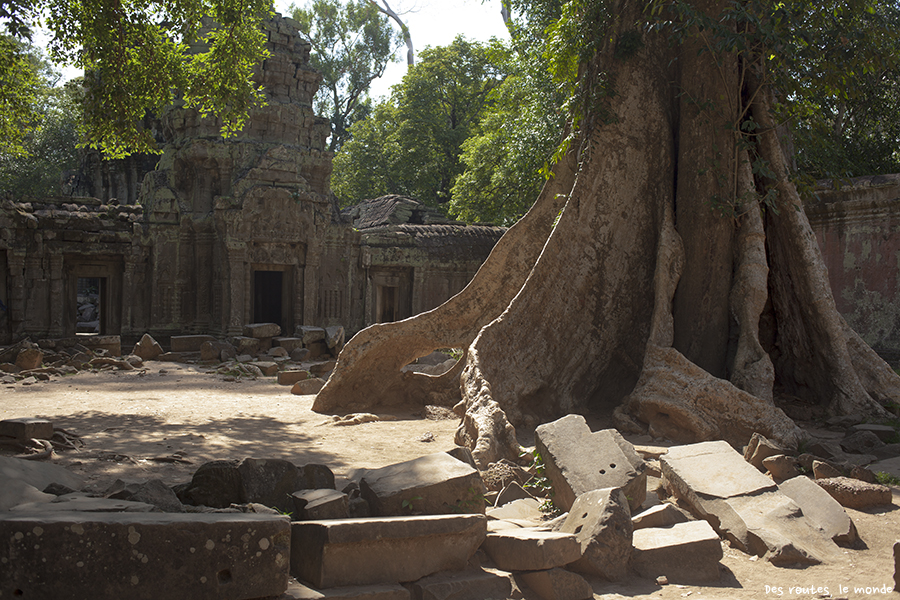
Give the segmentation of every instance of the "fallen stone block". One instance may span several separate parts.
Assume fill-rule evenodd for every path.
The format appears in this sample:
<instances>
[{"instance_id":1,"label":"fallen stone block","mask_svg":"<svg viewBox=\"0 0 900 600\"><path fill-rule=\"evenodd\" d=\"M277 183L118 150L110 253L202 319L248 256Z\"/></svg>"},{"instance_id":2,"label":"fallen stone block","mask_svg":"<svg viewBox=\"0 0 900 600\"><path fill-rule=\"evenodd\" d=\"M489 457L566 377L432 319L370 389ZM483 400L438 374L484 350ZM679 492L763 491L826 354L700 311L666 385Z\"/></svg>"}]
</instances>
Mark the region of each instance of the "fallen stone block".
<instances>
[{"instance_id":1,"label":"fallen stone block","mask_svg":"<svg viewBox=\"0 0 900 600\"><path fill-rule=\"evenodd\" d=\"M303 347L303 341L301 338L293 337L273 337L272 342L274 346L283 348L290 355L295 349Z\"/></svg>"},{"instance_id":2,"label":"fallen stone block","mask_svg":"<svg viewBox=\"0 0 900 600\"><path fill-rule=\"evenodd\" d=\"M668 503L663 503L651 507L632 517L632 524L634 530L652 527L669 527L673 525L691 520L683 511L672 504Z\"/></svg>"},{"instance_id":3,"label":"fallen stone block","mask_svg":"<svg viewBox=\"0 0 900 600\"><path fill-rule=\"evenodd\" d=\"M245 325L242 332L243 336L257 339L272 338L281 335L281 327L274 323L255 323L251 324Z\"/></svg>"},{"instance_id":4,"label":"fallen stone block","mask_svg":"<svg viewBox=\"0 0 900 600\"><path fill-rule=\"evenodd\" d=\"M310 378L296 382L291 389L291 393L297 395L313 395L318 393L326 383L325 380L318 378Z\"/></svg>"},{"instance_id":5,"label":"fallen stone block","mask_svg":"<svg viewBox=\"0 0 900 600\"><path fill-rule=\"evenodd\" d=\"M643 472L643 460L615 429L606 429L592 434L583 416L577 415L568 415L551 423L541 425L535 429L535 442L545 467L545 473L552 483L555 492L554 501L562 510L568 511L579 495L592 490L608 488L622 488L632 510L636 510L646 498L646 476Z\"/></svg>"},{"instance_id":6,"label":"fallen stone block","mask_svg":"<svg viewBox=\"0 0 900 600\"><path fill-rule=\"evenodd\" d=\"M589 600L593 598L593 590L591 586L584 578L577 574L560 568L556 568L548 570L524 572L516 575L526 585L544 600Z\"/></svg>"},{"instance_id":7,"label":"fallen stone block","mask_svg":"<svg viewBox=\"0 0 900 600\"><path fill-rule=\"evenodd\" d=\"M868 431L874 433L882 442L889 443L896 438L898 431L893 427L888 425L874 424L858 424L851 427L855 431Z\"/></svg>"},{"instance_id":8,"label":"fallen stone block","mask_svg":"<svg viewBox=\"0 0 900 600\"><path fill-rule=\"evenodd\" d=\"M54 430L52 422L46 419L34 418L17 418L13 419L7 419L0 421L0 436L6 436L14 438L20 441L26 441L30 439L43 439L48 440L52 438Z\"/></svg>"},{"instance_id":9,"label":"fallen stone block","mask_svg":"<svg viewBox=\"0 0 900 600\"><path fill-rule=\"evenodd\" d=\"M533 499L533 496L529 493L517 482L513 481L502 489L498 495L494 505L497 507L501 507L515 500L524 499Z\"/></svg>"},{"instance_id":10,"label":"fallen stone block","mask_svg":"<svg viewBox=\"0 0 900 600\"><path fill-rule=\"evenodd\" d=\"M201 361L221 361L223 356L236 356L236 350L232 345L226 342L216 341L204 341L200 347L200 357Z\"/></svg>"},{"instance_id":11,"label":"fallen stone block","mask_svg":"<svg viewBox=\"0 0 900 600\"><path fill-rule=\"evenodd\" d=\"M256 367L260 369L260 370L264 376L275 376L278 372L278 364L274 362L270 361L260 361L255 363Z\"/></svg>"},{"instance_id":12,"label":"fallen stone block","mask_svg":"<svg viewBox=\"0 0 900 600\"><path fill-rule=\"evenodd\" d=\"M793 500L800 508L808 519L827 536L831 538L836 543L843 546L850 546L859 538L854 524L841 505L818 484L805 476L798 476L783 482L778 485L780 491Z\"/></svg>"},{"instance_id":13,"label":"fallen stone block","mask_svg":"<svg viewBox=\"0 0 900 600\"><path fill-rule=\"evenodd\" d=\"M311 326L299 326L295 328L294 337L300 338L306 346L315 342L326 340L326 332L324 328Z\"/></svg>"},{"instance_id":14,"label":"fallen stone block","mask_svg":"<svg viewBox=\"0 0 900 600\"><path fill-rule=\"evenodd\" d=\"M52 464L6 457L0 457L0 490L11 480L20 480L42 491L53 482L76 490L83 488L84 481L75 474L60 466Z\"/></svg>"},{"instance_id":15,"label":"fallen stone block","mask_svg":"<svg viewBox=\"0 0 900 600\"><path fill-rule=\"evenodd\" d=\"M293 500L291 494L298 490L306 488L305 479L295 465L286 460L246 458L242 460L221 460L211 461L200 466L195 472L189 485L178 496L184 503L219 508L226 508L233 504L258 503L286 512L294 510Z\"/></svg>"},{"instance_id":16,"label":"fallen stone block","mask_svg":"<svg viewBox=\"0 0 900 600\"><path fill-rule=\"evenodd\" d=\"M342 519L349 518L349 507L347 494L331 489L313 489L293 493L295 510L293 515L295 520L311 520Z\"/></svg>"},{"instance_id":17,"label":"fallen stone block","mask_svg":"<svg viewBox=\"0 0 900 600\"><path fill-rule=\"evenodd\" d=\"M498 568L511 571L534 570L543 570L563 566L578 560L581 556L581 548L574 534L521 528L522 529L506 529L488 533L482 548Z\"/></svg>"},{"instance_id":18,"label":"fallen stone block","mask_svg":"<svg viewBox=\"0 0 900 600\"><path fill-rule=\"evenodd\" d=\"M570 566L572 570L600 576L611 581L622 580L627 574L629 561L631 557L633 528L630 511L624 494L619 488L598 489L579 495L558 531L575 535L580 549L580 556Z\"/></svg>"},{"instance_id":19,"label":"fallen stone block","mask_svg":"<svg viewBox=\"0 0 900 600\"><path fill-rule=\"evenodd\" d=\"M775 443L755 431L744 451L744 459L758 469L764 472L763 460L769 457L777 455L785 455L785 450Z\"/></svg>"},{"instance_id":20,"label":"fallen stone block","mask_svg":"<svg viewBox=\"0 0 900 600\"><path fill-rule=\"evenodd\" d=\"M843 472L827 462L823 461L814 460L812 464L812 469L815 479L821 479L839 477L843 476Z\"/></svg>"},{"instance_id":21,"label":"fallen stone block","mask_svg":"<svg viewBox=\"0 0 900 600\"><path fill-rule=\"evenodd\" d=\"M159 355L163 354L164 351L160 344L151 336L145 333L140 340L134 347L131 353L138 356L144 361L156 359Z\"/></svg>"},{"instance_id":22,"label":"fallen stone block","mask_svg":"<svg viewBox=\"0 0 900 600\"><path fill-rule=\"evenodd\" d=\"M233 347L234 347L239 361L241 356L245 355L253 357L260 352L260 340L256 338L243 336L236 336L229 339Z\"/></svg>"},{"instance_id":23,"label":"fallen stone block","mask_svg":"<svg viewBox=\"0 0 900 600\"><path fill-rule=\"evenodd\" d=\"M776 482L779 482L794 478L801 475L795 464L795 459L786 455L780 454L767 457L762 462L763 467Z\"/></svg>"},{"instance_id":24,"label":"fallen stone block","mask_svg":"<svg viewBox=\"0 0 900 600\"><path fill-rule=\"evenodd\" d=\"M867 430L860 430L852 433L839 442L841 447L845 452L852 454L866 454L871 452L875 449L886 445L874 432Z\"/></svg>"},{"instance_id":25,"label":"fallen stone block","mask_svg":"<svg viewBox=\"0 0 900 600\"><path fill-rule=\"evenodd\" d=\"M44 355L40 349L36 348L26 348L19 352L15 360L15 365L22 370L30 370L39 368L42 364Z\"/></svg>"},{"instance_id":26,"label":"fallen stone block","mask_svg":"<svg viewBox=\"0 0 900 600\"><path fill-rule=\"evenodd\" d=\"M869 470L875 473L883 472L895 476L900 477L900 456L896 457L884 459L869 465Z\"/></svg>"},{"instance_id":27,"label":"fallen stone block","mask_svg":"<svg viewBox=\"0 0 900 600\"><path fill-rule=\"evenodd\" d=\"M0 581L0 598L127 598L131 600L154 600L177 597L195 600L242 600L282 594L287 587L290 546L290 524L286 517L245 514L201 514L127 513L109 514L60 513L5 515L0 521L0 560L4 574Z\"/></svg>"},{"instance_id":28,"label":"fallen stone block","mask_svg":"<svg viewBox=\"0 0 900 600\"><path fill-rule=\"evenodd\" d=\"M181 336L172 336L170 339L170 351L173 353L199 352L204 342L216 342L217 340L212 335L185 335Z\"/></svg>"},{"instance_id":29,"label":"fallen stone block","mask_svg":"<svg viewBox=\"0 0 900 600\"><path fill-rule=\"evenodd\" d=\"M774 482L762 474L724 441L715 441L674 447L660 459L663 473L663 482L669 493L683 501L695 515L708 521L722 537L726 538L739 550L762 557L776 565L800 563L813 564L840 559L841 555L836 545L803 516L802 511L790 498L778 491Z\"/></svg>"},{"instance_id":30,"label":"fallen stone block","mask_svg":"<svg viewBox=\"0 0 900 600\"><path fill-rule=\"evenodd\" d=\"M175 513L184 512L184 508L181 502L171 488L161 480L155 479L146 481L131 481L117 480L107 489L105 494L107 498L117 500L125 500L150 504L164 512Z\"/></svg>"},{"instance_id":31,"label":"fallen stone block","mask_svg":"<svg viewBox=\"0 0 900 600\"><path fill-rule=\"evenodd\" d=\"M410 514L440 514L466 512L483 514L485 509L483 498L485 491L483 483L477 470L442 451L378 469L360 469L349 472L349 478L359 482L361 496L368 502L373 514L382 516Z\"/></svg>"},{"instance_id":32,"label":"fallen stone block","mask_svg":"<svg viewBox=\"0 0 900 600\"><path fill-rule=\"evenodd\" d=\"M511 574L496 569L468 569L463 571L438 573L419 580L408 585L414 600L466 600L503 599L515 597L516 586Z\"/></svg>"},{"instance_id":33,"label":"fallen stone block","mask_svg":"<svg viewBox=\"0 0 900 600\"><path fill-rule=\"evenodd\" d=\"M325 340L329 349L333 350L335 354L338 354L342 349L345 342L345 332L343 326L332 326L325 328L326 335Z\"/></svg>"},{"instance_id":34,"label":"fallen stone block","mask_svg":"<svg viewBox=\"0 0 900 600\"><path fill-rule=\"evenodd\" d=\"M392 517L292 522L291 551L291 574L319 588L414 581L442 570L462 570L486 537L486 518L482 515L431 515L408 517Z\"/></svg>"},{"instance_id":35,"label":"fallen stone block","mask_svg":"<svg viewBox=\"0 0 900 600\"><path fill-rule=\"evenodd\" d=\"M635 531L633 539L634 547L631 565L643 577L654 579L662 575L671 583L691 584L712 582L719 580L719 561L724 557L719 537L707 522L702 520L680 523L664 528L646 528Z\"/></svg>"},{"instance_id":36,"label":"fallen stone block","mask_svg":"<svg viewBox=\"0 0 900 600\"><path fill-rule=\"evenodd\" d=\"M288 385L292 386L298 382L308 379L310 377L310 373L303 370L287 370L278 372L277 377L277 381L279 385Z\"/></svg>"},{"instance_id":37,"label":"fallen stone block","mask_svg":"<svg viewBox=\"0 0 900 600\"><path fill-rule=\"evenodd\" d=\"M521 520L537 522L543 520L543 513L541 510L542 501L534 498L524 498L512 501L500 507L487 509L486 514L490 519L517 520Z\"/></svg>"},{"instance_id":38,"label":"fallen stone block","mask_svg":"<svg viewBox=\"0 0 900 600\"><path fill-rule=\"evenodd\" d=\"M286 592L274 600L411 600L410 591L398 584L387 584L364 586L340 587L318 590L294 581L289 583Z\"/></svg>"},{"instance_id":39,"label":"fallen stone block","mask_svg":"<svg viewBox=\"0 0 900 600\"><path fill-rule=\"evenodd\" d=\"M833 477L831 478L817 479L815 483L821 487L842 506L859 510L871 507L889 505L893 502L890 487L884 485L867 483L862 481L846 477Z\"/></svg>"}]
</instances>

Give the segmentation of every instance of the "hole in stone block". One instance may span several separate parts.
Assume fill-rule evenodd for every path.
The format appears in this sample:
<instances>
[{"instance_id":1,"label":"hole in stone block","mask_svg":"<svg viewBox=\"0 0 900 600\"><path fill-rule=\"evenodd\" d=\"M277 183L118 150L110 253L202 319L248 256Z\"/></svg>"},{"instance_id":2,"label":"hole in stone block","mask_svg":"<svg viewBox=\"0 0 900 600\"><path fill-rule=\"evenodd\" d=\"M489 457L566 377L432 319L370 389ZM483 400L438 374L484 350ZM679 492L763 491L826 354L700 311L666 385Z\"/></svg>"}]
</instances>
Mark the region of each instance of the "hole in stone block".
<instances>
[{"instance_id":1,"label":"hole in stone block","mask_svg":"<svg viewBox=\"0 0 900 600\"><path fill-rule=\"evenodd\" d=\"M601 474L605 474L606 472L606 470L604 469L600 469L599 472Z\"/></svg>"},{"instance_id":2,"label":"hole in stone block","mask_svg":"<svg viewBox=\"0 0 900 600\"><path fill-rule=\"evenodd\" d=\"M580 525L575 528L574 532L576 535L580 533L582 531L583 527L584 526Z\"/></svg>"},{"instance_id":3,"label":"hole in stone block","mask_svg":"<svg viewBox=\"0 0 900 600\"><path fill-rule=\"evenodd\" d=\"M610 468L614 469L615 467L616 469L616 464L612 463L610 464Z\"/></svg>"},{"instance_id":4,"label":"hole in stone block","mask_svg":"<svg viewBox=\"0 0 900 600\"><path fill-rule=\"evenodd\" d=\"M232 580L232 575L229 569L225 569L218 572L217 577L219 584L229 584Z\"/></svg>"},{"instance_id":5,"label":"hole in stone block","mask_svg":"<svg viewBox=\"0 0 900 600\"><path fill-rule=\"evenodd\" d=\"M13 596L24 596L24 592L22 590L18 589L17 589L13 591Z\"/></svg>"}]
</instances>

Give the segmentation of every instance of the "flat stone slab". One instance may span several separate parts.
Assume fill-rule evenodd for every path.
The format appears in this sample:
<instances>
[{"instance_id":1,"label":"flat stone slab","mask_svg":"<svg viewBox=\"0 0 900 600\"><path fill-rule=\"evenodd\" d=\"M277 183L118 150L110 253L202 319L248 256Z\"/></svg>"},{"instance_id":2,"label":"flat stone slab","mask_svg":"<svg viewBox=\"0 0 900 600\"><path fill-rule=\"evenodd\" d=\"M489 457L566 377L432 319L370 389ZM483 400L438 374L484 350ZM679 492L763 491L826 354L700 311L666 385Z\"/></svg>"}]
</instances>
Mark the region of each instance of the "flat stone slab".
<instances>
[{"instance_id":1,"label":"flat stone slab","mask_svg":"<svg viewBox=\"0 0 900 600\"><path fill-rule=\"evenodd\" d=\"M510 573L493 569L468 569L463 571L453 572L442 572L419 580L409 585L413 597L417 600L467 600L504 599L521 596L514 596L515 585Z\"/></svg>"},{"instance_id":2,"label":"flat stone slab","mask_svg":"<svg viewBox=\"0 0 900 600\"><path fill-rule=\"evenodd\" d=\"M900 477L900 457L895 457L872 463L868 467L873 473L884 472L897 477Z\"/></svg>"},{"instance_id":3,"label":"flat stone slab","mask_svg":"<svg viewBox=\"0 0 900 600\"><path fill-rule=\"evenodd\" d=\"M775 483L766 477L750 464L725 441L711 441L670 448L668 453L660 457L660 461L664 478L669 474L675 474L693 493L711 498L728 498L776 489Z\"/></svg>"},{"instance_id":4,"label":"flat stone slab","mask_svg":"<svg viewBox=\"0 0 900 600\"><path fill-rule=\"evenodd\" d=\"M581 548L575 535L566 533L521 528L523 529L506 529L489 533L481 546L499 569L512 571L541 570L564 566L581 558Z\"/></svg>"},{"instance_id":5,"label":"flat stone slab","mask_svg":"<svg viewBox=\"0 0 900 600\"><path fill-rule=\"evenodd\" d=\"M646 528L635 531L633 537L634 548L631 565L641 576L653 579L663 575L672 583L701 583L719 580L719 562L724 555L719 537L707 522L702 520L680 523L664 528Z\"/></svg>"},{"instance_id":6,"label":"flat stone slab","mask_svg":"<svg viewBox=\"0 0 900 600\"><path fill-rule=\"evenodd\" d=\"M199 352L204 342L217 342L216 338L210 335L204 335L199 335L172 336L170 339L170 351L174 353L187 352Z\"/></svg>"},{"instance_id":7,"label":"flat stone slab","mask_svg":"<svg viewBox=\"0 0 900 600\"><path fill-rule=\"evenodd\" d=\"M19 479L9 479L4 482L0 488L0 512L7 511L24 504L46 504L56 499L56 496L42 492L35 487Z\"/></svg>"},{"instance_id":8,"label":"flat stone slab","mask_svg":"<svg viewBox=\"0 0 900 600\"><path fill-rule=\"evenodd\" d=\"M622 490L618 488L608 488L584 493L578 497L558 531L575 535L580 547L580 557L568 567L576 571L600 576L608 580L615 581L625 578L627 574L632 551L632 537L633 527L628 502Z\"/></svg>"},{"instance_id":9,"label":"flat stone slab","mask_svg":"<svg viewBox=\"0 0 900 600\"><path fill-rule=\"evenodd\" d=\"M608 429L592 433L585 420L581 415L570 414L553 422L540 425L535 430L536 447L544 463L546 476L551 480L555 492L554 501L562 510L569 510L579 495L593 490L620 487L624 491L632 510L636 510L646 498L646 476L643 472L644 467L643 460L634 449L616 430Z\"/></svg>"},{"instance_id":10,"label":"flat stone slab","mask_svg":"<svg viewBox=\"0 0 900 600\"><path fill-rule=\"evenodd\" d=\"M778 486L780 491L792 499L801 509L807 518L826 535L839 544L847 546L852 545L858 538L857 531L853 522L841 505L817 483L805 476L798 476L783 482Z\"/></svg>"},{"instance_id":11,"label":"flat stone slab","mask_svg":"<svg viewBox=\"0 0 900 600\"><path fill-rule=\"evenodd\" d=\"M268 338L272 338L281 334L281 328L278 324L272 323L256 323L252 324L244 325L242 332L243 336L259 339Z\"/></svg>"},{"instance_id":12,"label":"flat stone slab","mask_svg":"<svg viewBox=\"0 0 900 600\"><path fill-rule=\"evenodd\" d=\"M0 567L5 575L0 580L0 597L71 599L90 598L119 598L131 600L156 600L175 597L197 600L243 600L281 594L287 586L290 557L290 524L286 517L251 514L204 514L120 513L108 514L59 513L55 514L6 514L0 521Z\"/></svg>"},{"instance_id":13,"label":"flat stone slab","mask_svg":"<svg viewBox=\"0 0 900 600\"><path fill-rule=\"evenodd\" d=\"M842 506L859 510L876 506L884 506L892 504L892 494L889 487L879 484L873 484L850 478L838 476L816 480L816 484L820 486Z\"/></svg>"},{"instance_id":14,"label":"flat stone slab","mask_svg":"<svg viewBox=\"0 0 900 600\"><path fill-rule=\"evenodd\" d=\"M163 512L155 506L147 503L125 500L79 496L68 498L62 496L47 502L39 501L21 504L10 509L14 513L49 513L72 512L99 513L144 513Z\"/></svg>"},{"instance_id":15,"label":"flat stone slab","mask_svg":"<svg viewBox=\"0 0 900 600\"><path fill-rule=\"evenodd\" d=\"M53 482L78 491L84 484L83 479L64 468L57 465L8 457L0 457L0 488L9 480L15 479L20 480L42 491Z\"/></svg>"},{"instance_id":16,"label":"flat stone slab","mask_svg":"<svg viewBox=\"0 0 900 600\"><path fill-rule=\"evenodd\" d=\"M0 421L0 436L6 436L15 438L20 441L26 441L33 438L48 440L52 438L54 431L52 422L46 419L34 418L16 418L14 419L7 419Z\"/></svg>"},{"instance_id":17,"label":"flat stone slab","mask_svg":"<svg viewBox=\"0 0 900 600\"><path fill-rule=\"evenodd\" d=\"M486 514L489 519L518 520L527 520L537 522L543 520L543 514L540 508L542 501L532 498L514 500L498 508L487 509Z\"/></svg>"},{"instance_id":18,"label":"flat stone slab","mask_svg":"<svg viewBox=\"0 0 900 600\"><path fill-rule=\"evenodd\" d=\"M634 530L652 527L667 527L690 520L686 515L673 505L669 503L663 503L651 507L632 517L632 522Z\"/></svg>"},{"instance_id":19,"label":"flat stone slab","mask_svg":"<svg viewBox=\"0 0 900 600\"><path fill-rule=\"evenodd\" d=\"M291 559L291 574L318 588L324 588L414 581L442 570L462 570L486 537L486 518L482 515L462 514L309 521L292 522Z\"/></svg>"},{"instance_id":20,"label":"flat stone slab","mask_svg":"<svg viewBox=\"0 0 900 600\"><path fill-rule=\"evenodd\" d=\"M349 519L349 506L347 494L333 489L313 489L300 491L292 493L296 510L293 517L297 520Z\"/></svg>"},{"instance_id":21,"label":"flat stone slab","mask_svg":"<svg viewBox=\"0 0 900 600\"><path fill-rule=\"evenodd\" d=\"M298 582L290 582L286 592L275 600L410 600L411 596L409 590L398 584L388 584L365 586L340 587L321 590L317 590Z\"/></svg>"},{"instance_id":22,"label":"flat stone slab","mask_svg":"<svg viewBox=\"0 0 900 600\"><path fill-rule=\"evenodd\" d=\"M690 508L691 512L706 519L721 536L726 538L739 550L762 557L776 565L801 564L815 564L840 560L842 555L834 542L820 531L809 519L805 518L799 506L778 490L774 482L763 475L725 442L705 442L684 446L674 447L660 459L665 487Z\"/></svg>"},{"instance_id":23,"label":"flat stone slab","mask_svg":"<svg viewBox=\"0 0 900 600\"><path fill-rule=\"evenodd\" d=\"M359 481L361 495L368 503L374 515L389 516L412 514L484 513L485 508L483 498L485 488L479 472L471 466L442 451L378 469L361 469L351 472L350 479Z\"/></svg>"}]
</instances>

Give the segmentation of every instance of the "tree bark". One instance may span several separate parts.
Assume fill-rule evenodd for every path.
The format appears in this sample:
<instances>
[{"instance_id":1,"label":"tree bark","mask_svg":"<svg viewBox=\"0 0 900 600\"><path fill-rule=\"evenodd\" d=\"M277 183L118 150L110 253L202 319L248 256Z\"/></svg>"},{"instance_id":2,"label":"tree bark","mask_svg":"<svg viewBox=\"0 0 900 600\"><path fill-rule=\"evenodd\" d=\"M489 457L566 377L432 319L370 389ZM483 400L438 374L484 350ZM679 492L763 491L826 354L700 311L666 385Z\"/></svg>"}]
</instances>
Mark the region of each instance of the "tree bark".
<instances>
[{"instance_id":1,"label":"tree bark","mask_svg":"<svg viewBox=\"0 0 900 600\"><path fill-rule=\"evenodd\" d=\"M770 91L743 77L739 60L707 53L702 36L674 50L660 34L643 32L643 47L631 58L603 58L602 68L616 92L605 100L605 122L583 128L577 153L561 164L528 215L506 234L468 287L439 308L399 323L374 326L356 335L341 354L336 370L314 403L315 410L334 411L460 397L457 442L471 448L479 467L520 454L515 427L529 429L570 412L602 411L613 414L620 428L644 431L683 442L722 438L739 447L756 431L791 448L800 440L800 430L775 404L781 393L802 396L836 414L886 415L880 403L900 397L900 378L863 343L837 313L821 256L787 169L770 115ZM453 371L422 386L418 377L398 370L421 354L446 346L467 348L466 356ZM753 150L770 164L775 180L766 182L750 169L750 160L737 132L750 107L744 98L753 98L753 116L761 128ZM643 7L625 0L609 39L630 30ZM768 185L778 190L777 213L759 203L760 194ZM708 2L704 9L716 13L720 3ZM584 75L595 74L599 63L590 64Z\"/></svg>"}]
</instances>

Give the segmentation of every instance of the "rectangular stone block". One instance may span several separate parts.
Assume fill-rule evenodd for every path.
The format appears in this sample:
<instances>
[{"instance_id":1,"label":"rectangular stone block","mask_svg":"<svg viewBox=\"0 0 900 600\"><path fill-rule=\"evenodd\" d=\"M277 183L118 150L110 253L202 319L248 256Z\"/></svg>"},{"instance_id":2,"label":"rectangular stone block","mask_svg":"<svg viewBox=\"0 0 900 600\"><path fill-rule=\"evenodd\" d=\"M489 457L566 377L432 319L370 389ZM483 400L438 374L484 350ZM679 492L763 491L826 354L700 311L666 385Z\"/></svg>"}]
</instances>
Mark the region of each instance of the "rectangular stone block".
<instances>
[{"instance_id":1,"label":"rectangular stone block","mask_svg":"<svg viewBox=\"0 0 900 600\"><path fill-rule=\"evenodd\" d=\"M6 436L16 438L17 440L24 441L34 438L48 440L52 438L53 434L53 425L51 421L45 419L33 418L18 418L14 419L8 419L0 421L0 436Z\"/></svg>"},{"instance_id":2,"label":"rectangular stone block","mask_svg":"<svg viewBox=\"0 0 900 600\"><path fill-rule=\"evenodd\" d=\"M723 552L720 540L716 533L706 521L690 521L665 528L646 528L634 531L633 540L632 566L641 576L653 579L663 575L672 583L701 583L719 580L719 562L723 556Z\"/></svg>"},{"instance_id":3,"label":"rectangular stone block","mask_svg":"<svg viewBox=\"0 0 900 600\"><path fill-rule=\"evenodd\" d=\"M578 560L582 557L581 546L574 534L523 528L524 529L506 529L489 533L482 547L498 568L510 571L543 570L563 566Z\"/></svg>"},{"instance_id":4,"label":"rectangular stone block","mask_svg":"<svg viewBox=\"0 0 900 600\"><path fill-rule=\"evenodd\" d=\"M541 425L535 429L535 442L546 469L546 474L553 484L555 494L553 502L568 512L577 497L584 493L598 489L621 488L628 499L630 509L635 511L646 499L646 478L643 461L631 445L614 430L603 430L592 433L583 416L571 414L553 422Z\"/></svg>"},{"instance_id":5,"label":"rectangular stone block","mask_svg":"<svg viewBox=\"0 0 900 600\"><path fill-rule=\"evenodd\" d=\"M409 586L413 593L412 597L416 600L468 600L503 599L521 596L515 594L516 588L511 574L503 571L490 569L468 569L463 571L448 573L439 573L419 580Z\"/></svg>"},{"instance_id":6,"label":"rectangular stone block","mask_svg":"<svg viewBox=\"0 0 900 600\"><path fill-rule=\"evenodd\" d=\"M277 375L277 382L281 385L293 385L299 381L307 380L311 375L308 371L300 370L289 370L287 371L280 371Z\"/></svg>"},{"instance_id":7,"label":"rectangular stone block","mask_svg":"<svg viewBox=\"0 0 900 600\"><path fill-rule=\"evenodd\" d=\"M256 338L241 336L236 336L230 339L231 344L235 347L236 353L239 355L247 354L248 355L256 355L260 350L260 341Z\"/></svg>"},{"instance_id":8,"label":"rectangular stone block","mask_svg":"<svg viewBox=\"0 0 900 600\"><path fill-rule=\"evenodd\" d=\"M130 600L158 600L162 598L190 598L194 600L243 600L282 594L287 586L290 557L290 523L286 517L252 514L76 513L37 514L33 513L0 518L0 598L51 598L55 600L95 598L126 598Z\"/></svg>"},{"instance_id":9,"label":"rectangular stone block","mask_svg":"<svg viewBox=\"0 0 900 600\"><path fill-rule=\"evenodd\" d=\"M271 338L281 334L281 328L278 324L272 323L256 323L245 325L242 332L245 337L250 337L259 339L264 338Z\"/></svg>"},{"instance_id":10,"label":"rectangular stone block","mask_svg":"<svg viewBox=\"0 0 900 600\"><path fill-rule=\"evenodd\" d=\"M398 584L390 584L366 586L341 587L322 590L317 590L298 582L291 582L288 586L288 590L276 600L411 600L410 591Z\"/></svg>"},{"instance_id":11,"label":"rectangular stone block","mask_svg":"<svg viewBox=\"0 0 900 600\"><path fill-rule=\"evenodd\" d=\"M437 514L467 512L483 513L485 509L483 497L485 491L483 481L478 471L470 465L458 460L443 451L377 469L361 469L350 472L350 478L359 481L361 495L368 503L374 514L382 516L411 514Z\"/></svg>"},{"instance_id":12,"label":"rectangular stone block","mask_svg":"<svg viewBox=\"0 0 900 600\"><path fill-rule=\"evenodd\" d=\"M203 343L208 341L213 342L218 341L212 335L186 335L182 336L172 336L170 339L170 352L199 352Z\"/></svg>"},{"instance_id":13,"label":"rectangular stone block","mask_svg":"<svg viewBox=\"0 0 900 600\"><path fill-rule=\"evenodd\" d=\"M279 346L284 348L289 353L293 351L294 349L303 347L303 339L296 337L275 337L272 341L274 346Z\"/></svg>"},{"instance_id":14,"label":"rectangular stone block","mask_svg":"<svg viewBox=\"0 0 900 600\"><path fill-rule=\"evenodd\" d=\"M413 581L442 570L461 570L484 540L486 533L486 518L482 515L425 515L425 516L292 522L291 551L291 574L319 588Z\"/></svg>"}]
</instances>

